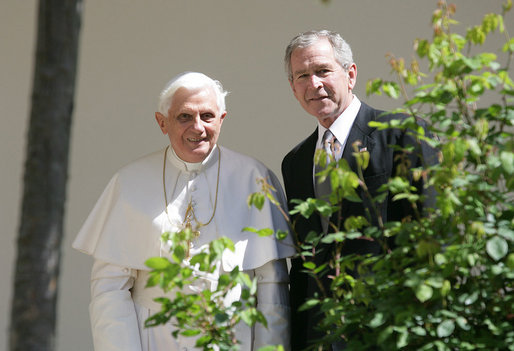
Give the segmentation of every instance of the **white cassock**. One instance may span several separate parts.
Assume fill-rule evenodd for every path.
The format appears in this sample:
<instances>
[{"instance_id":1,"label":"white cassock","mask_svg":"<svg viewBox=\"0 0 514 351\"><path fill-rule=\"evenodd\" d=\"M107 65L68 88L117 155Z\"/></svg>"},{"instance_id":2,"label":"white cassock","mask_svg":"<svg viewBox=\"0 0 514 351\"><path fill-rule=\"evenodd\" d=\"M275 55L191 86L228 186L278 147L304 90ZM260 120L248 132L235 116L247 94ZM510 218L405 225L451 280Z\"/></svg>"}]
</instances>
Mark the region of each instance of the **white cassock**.
<instances>
[{"instance_id":1,"label":"white cassock","mask_svg":"<svg viewBox=\"0 0 514 351\"><path fill-rule=\"evenodd\" d=\"M267 201L261 211L247 206L247 196L261 190L255 179L264 178L277 189L277 198L286 208L282 188L274 174L261 163L254 159L217 145L203 162L194 164L184 162L178 158L171 147L167 153L165 179L168 203L166 215L163 187L163 171L164 149L146 156L124 167L112 178L81 229L73 244L74 248L94 257L95 261L92 269L90 314L95 351L153 351L194 350L195 339L186 337L172 338L172 325L144 328L144 320L160 311L160 305L152 300L165 295L161 288L145 288L150 270L143 264L149 257L168 256L169 248L161 239L162 232L180 230L187 207L191 200L198 221L207 222L214 210L219 155L221 155L217 208L212 221L200 229L201 233L191 249L192 256L214 239L225 236L234 241L236 252L225 251L219 270L194 286L187 287L189 293L209 287L222 272L229 272L236 266L258 280L258 309L263 312L268 322L268 330L259 324L251 328L242 323L237 326L236 337L242 342L241 351L251 351L265 345L283 344L289 350L289 316L288 275L285 258L294 254L291 238L281 241L242 231L243 227L268 228L288 230L286 221L275 207ZM235 289L230 299L240 299L240 290Z\"/></svg>"}]
</instances>

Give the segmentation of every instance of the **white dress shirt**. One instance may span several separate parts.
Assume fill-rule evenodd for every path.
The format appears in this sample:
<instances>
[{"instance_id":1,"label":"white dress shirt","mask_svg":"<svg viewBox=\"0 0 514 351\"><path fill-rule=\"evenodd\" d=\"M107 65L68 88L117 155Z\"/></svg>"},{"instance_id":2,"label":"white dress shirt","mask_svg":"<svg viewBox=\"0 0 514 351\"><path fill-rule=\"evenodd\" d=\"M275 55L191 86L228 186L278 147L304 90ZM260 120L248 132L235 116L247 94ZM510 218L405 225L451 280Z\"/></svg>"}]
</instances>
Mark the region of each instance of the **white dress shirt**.
<instances>
[{"instance_id":1,"label":"white dress shirt","mask_svg":"<svg viewBox=\"0 0 514 351\"><path fill-rule=\"evenodd\" d=\"M347 139L356 117L361 106L360 100L354 95L352 100L350 104L336 120L332 124L329 129L339 142L341 145L341 151L345 148ZM318 137L316 145L316 149L323 149L322 141L324 133L327 129L318 122ZM315 175L315 165L313 168L313 181L316 182Z\"/></svg>"}]
</instances>

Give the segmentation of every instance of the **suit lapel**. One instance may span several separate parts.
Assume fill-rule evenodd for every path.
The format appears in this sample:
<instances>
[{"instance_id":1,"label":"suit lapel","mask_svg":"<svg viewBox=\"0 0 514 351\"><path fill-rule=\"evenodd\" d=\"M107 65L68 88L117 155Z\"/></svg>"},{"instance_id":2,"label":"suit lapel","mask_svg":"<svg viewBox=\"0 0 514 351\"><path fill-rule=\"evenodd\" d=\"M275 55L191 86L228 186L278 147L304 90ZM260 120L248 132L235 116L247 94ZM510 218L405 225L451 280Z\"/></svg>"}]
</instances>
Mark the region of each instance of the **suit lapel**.
<instances>
[{"instance_id":1,"label":"suit lapel","mask_svg":"<svg viewBox=\"0 0 514 351\"><path fill-rule=\"evenodd\" d=\"M342 157L347 161L351 169L355 171L357 170L357 165L353 154L355 151L353 145L355 142L359 141L358 151L366 151L370 152L373 150L375 143L369 135L375 129L368 126L368 123L374 119L375 112L367 105L361 102L361 107L357 115L354 123L351 129L346 142Z\"/></svg>"},{"instance_id":2,"label":"suit lapel","mask_svg":"<svg viewBox=\"0 0 514 351\"><path fill-rule=\"evenodd\" d=\"M342 156L348 163L352 171L357 172L357 163L353 154L355 152L353 144L359 140L360 144L357 147L357 152L367 151L371 153L376 143L370 135L374 128L368 126L369 122L375 119L375 113L373 109L364 103L361 103L361 107L357 115L354 123L350 131ZM348 212L348 208L352 204L348 201L344 200L341 205L341 213L343 222ZM331 220L336 220L335 215Z\"/></svg>"},{"instance_id":3,"label":"suit lapel","mask_svg":"<svg viewBox=\"0 0 514 351\"><path fill-rule=\"evenodd\" d=\"M315 196L313 180L314 155L318 136L318 130L316 129L305 141L299 148L295 156L294 164L298 166L293 168L295 173L294 177L296 181L295 188L295 196L292 198L297 198L306 200L308 198L314 198ZM298 218L298 225L305 228L304 229L306 235L308 231L313 230L317 232L321 232L321 224L320 217L316 215L311 215L308 219Z\"/></svg>"}]
</instances>

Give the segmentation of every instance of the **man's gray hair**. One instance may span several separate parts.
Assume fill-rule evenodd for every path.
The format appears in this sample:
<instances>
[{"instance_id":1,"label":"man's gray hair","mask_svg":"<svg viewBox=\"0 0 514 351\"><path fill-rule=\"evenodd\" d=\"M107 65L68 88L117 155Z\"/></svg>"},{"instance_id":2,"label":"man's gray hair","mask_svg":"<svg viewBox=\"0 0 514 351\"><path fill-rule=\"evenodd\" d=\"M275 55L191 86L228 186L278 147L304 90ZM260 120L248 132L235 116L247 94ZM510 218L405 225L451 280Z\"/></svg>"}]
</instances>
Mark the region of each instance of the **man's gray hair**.
<instances>
[{"instance_id":1,"label":"man's gray hair","mask_svg":"<svg viewBox=\"0 0 514 351\"><path fill-rule=\"evenodd\" d=\"M225 112L225 98L228 93L223 88L223 87L219 81L213 79L202 73L194 72L185 72L178 75L169 81L159 95L158 111L165 116L168 117L168 113L174 95L178 89L183 88L191 91L195 91L203 88L210 87L214 89L217 99L217 104L221 113Z\"/></svg>"},{"instance_id":2,"label":"man's gray hair","mask_svg":"<svg viewBox=\"0 0 514 351\"><path fill-rule=\"evenodd\" d=\"M353 58L351 49L348 43L336 32L325 30L313 30L305 32L299 34L292 39L286 49L284 60L286 72L290 81L292 80L291 55L295 49L308 47L314 44L318 41L325 38L329 41L334 51L334 55L337 62L346 70L353 63Z\"/></svg>"}]
</instances>

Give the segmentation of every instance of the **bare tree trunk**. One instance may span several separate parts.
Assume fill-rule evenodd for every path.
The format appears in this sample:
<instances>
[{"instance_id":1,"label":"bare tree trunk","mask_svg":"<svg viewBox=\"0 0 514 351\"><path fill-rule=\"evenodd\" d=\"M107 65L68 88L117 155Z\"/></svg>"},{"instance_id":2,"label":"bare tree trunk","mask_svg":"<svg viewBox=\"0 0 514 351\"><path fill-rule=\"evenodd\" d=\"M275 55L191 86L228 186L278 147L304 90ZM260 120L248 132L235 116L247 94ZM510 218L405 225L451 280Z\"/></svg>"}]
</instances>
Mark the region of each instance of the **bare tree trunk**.
<instances>
[{"instance_id":1,"label":"bare tree trunk","mask_svg":"<svg viewBox=\"0 0 514 351\"><path fill-rule=\"evenodd\" d=\"M28 131L25 166L23 199L19 231L12 303L9 347L11 351L55 350L56 311L60 257L60 248L63 235L63 222L68 162L68 155L75 86L79 35L82 11L82 0L39 0L37 42L30 121Z\"/></svg>"}]
</instances>

